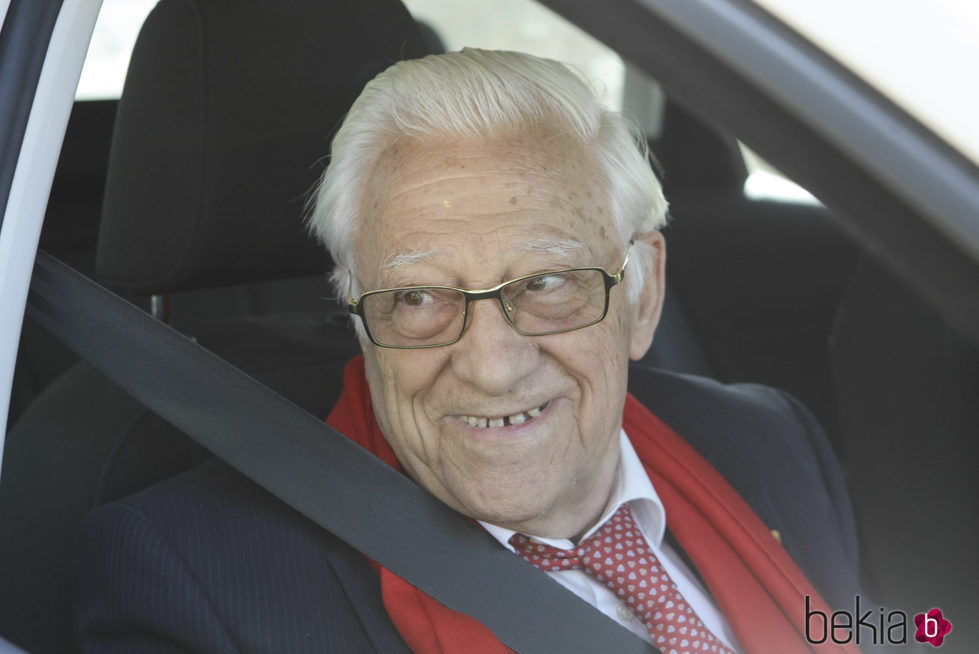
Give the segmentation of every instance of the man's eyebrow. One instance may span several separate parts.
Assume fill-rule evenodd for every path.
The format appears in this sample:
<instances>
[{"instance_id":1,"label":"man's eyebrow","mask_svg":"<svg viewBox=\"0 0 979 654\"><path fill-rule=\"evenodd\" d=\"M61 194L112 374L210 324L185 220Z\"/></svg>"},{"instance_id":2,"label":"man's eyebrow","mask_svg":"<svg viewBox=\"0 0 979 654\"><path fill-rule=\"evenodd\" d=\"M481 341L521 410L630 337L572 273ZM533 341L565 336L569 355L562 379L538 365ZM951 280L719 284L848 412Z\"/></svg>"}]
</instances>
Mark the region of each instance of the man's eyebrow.
<instances>
[{"instance_id":1,"label":"man's eyebrow","mask_svg":"<svg viewBox=\"0 0 979 654\"><path fill-rule=\"evenodd\" d=\"M539 238L531 241L523 242L518 245L519 249L535 254L547 254L555 257L569 265L574 265L578 263L577 255L586 249L582 243L576 240L570 239L561 239Z\"/></svg>"},{"instance_id":2,"label":"man's eyebrow","mask_svg":"<svg viewBox=\"0 0 979 654\"><path fill-rule=\"evenodd\" d=\"M397 271L428 257L435 253L437 250L421 250L410 249L397 252L388 257L381 266L381 270L388 271Z\"/></svg>"},{"instance_id":3,"label":"man's eyebrow","mask_svg":"<svg viewBox=\"0 0 979 654\"><path fill-rule=\"evenodd\" d=\"M540 238L529 241L520 242L516 247L528 253L551 255L570 265L576 263L575 255L585 250L585 246L578 241L571 239L560 239ZM391 254L380 267L382 271L396 271L401 270L419 261L438 253L438 250L418 250L411 248Z\"/></svg>"}]
</instances>

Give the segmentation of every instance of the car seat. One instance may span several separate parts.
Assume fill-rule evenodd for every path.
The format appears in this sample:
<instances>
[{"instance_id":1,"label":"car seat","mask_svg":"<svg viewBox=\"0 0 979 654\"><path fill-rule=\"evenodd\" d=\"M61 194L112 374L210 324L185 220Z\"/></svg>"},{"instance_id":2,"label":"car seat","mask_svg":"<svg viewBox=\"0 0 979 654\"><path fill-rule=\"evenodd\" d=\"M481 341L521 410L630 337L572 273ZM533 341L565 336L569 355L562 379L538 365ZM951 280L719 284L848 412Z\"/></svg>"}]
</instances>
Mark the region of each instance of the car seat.
<instances>
[{"instance_id":1,"label":"car seat","mask_svg":"<svg viewBox=\"0 0 979 654\"><path fill-rule=\"evenodd\" d=\"M333 131L365 82L398 59L426 54L424 41L409 13L396 0L306 0L282 3L271 0L162 0L149 15L137 41L116 119L98 245L96 273L102 283L128 294L170 296L176 306L183 291L324 274L328 256L307 234L301 222L306 195L321 172ZM0 502L0 635L33 653L72 651L69 558L74 533L84 514L98 504L124 496L185 469L208 454L129 397L83 361L69 369L34 400L8 434ZM317 312L184 322L182 327L200 342L313 413L324 417L339 394L342 365L358 348L343 316L329 303Z\"/></svg>"},{"instance_id":2,"label":"car seat","mask_svg":"<svg viewBox=\"0 0 979 654\"><path fill-rule=\"evenodd\" d=\"M96 242L109 149L116 108L116 100L75 101L67 126L63 145L49 197L40 243L40 247L86 275L93 275ZM30 320L25 320L21 333L8 414L8 427L13 425L22 412L43 389L78 360L65 347Z\"/></svg>"},{"instance_id":3,"label":"car seat","mask_svg":"<svg viewBox=\"0 0 979 654\"><path fill-rule=\"evenodd\" d=\"M979 637L979 624L971 618L979 612L976 590L979 584L979 477L975 473L979 454L979 349L941 319L940 315L876 260L867 256L859 265L838 310L831 349L844 457L855 509L861 514L859 529L866 587L880 601L913 615L939 606L955 628L943 647L955 652L972 652Z\"/></svg>"},{"instance_id":4,"label":"car seat","mask_svg":"<svg viewBox=\"0 0 979 654\"><path fill-rule=\"evenodd\" d=\"M686 332L699 346L710 375L724 382L751 381L789 391L817 416L839 452L839 443L835 436L836 413L827 346L835 311L860 252L859 246L839 228L839 222L827 208L810 204L748 198L744 191L748 173L740 146L735 139L679 103L667 101L661 137L650 144L665 169L664 185L670 202L671 221L666 228L668 291L680 304L689 327Z\"/></svg>"}]
</instances>

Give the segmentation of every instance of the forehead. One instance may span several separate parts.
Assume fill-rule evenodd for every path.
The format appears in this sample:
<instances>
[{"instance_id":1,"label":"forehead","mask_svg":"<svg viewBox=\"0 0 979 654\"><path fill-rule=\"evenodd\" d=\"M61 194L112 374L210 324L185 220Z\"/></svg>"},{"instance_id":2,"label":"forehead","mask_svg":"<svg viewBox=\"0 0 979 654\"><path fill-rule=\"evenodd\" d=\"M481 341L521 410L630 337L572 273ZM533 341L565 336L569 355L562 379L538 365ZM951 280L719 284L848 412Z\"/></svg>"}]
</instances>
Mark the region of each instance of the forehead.
<instances>
[{"instance_id":1,"label":"forehead","mask_svg":"<svg viewBox=\"0 0 979 654\"><path fill-rule=\"evenodd\" d=\"M547 250L546 242L563 243L566 255L580 257L582 265L594 265L605 253L616 248L606 185L593 153L576 138L552 131L474 139L401 140L387 149L370 180L356 246L358 262L367 278L393 261L404 265L419 263L457 264L492 263L505 267L530 250ZM580 248L565 246L579 242Z\"/></svg>"}]
</instances>

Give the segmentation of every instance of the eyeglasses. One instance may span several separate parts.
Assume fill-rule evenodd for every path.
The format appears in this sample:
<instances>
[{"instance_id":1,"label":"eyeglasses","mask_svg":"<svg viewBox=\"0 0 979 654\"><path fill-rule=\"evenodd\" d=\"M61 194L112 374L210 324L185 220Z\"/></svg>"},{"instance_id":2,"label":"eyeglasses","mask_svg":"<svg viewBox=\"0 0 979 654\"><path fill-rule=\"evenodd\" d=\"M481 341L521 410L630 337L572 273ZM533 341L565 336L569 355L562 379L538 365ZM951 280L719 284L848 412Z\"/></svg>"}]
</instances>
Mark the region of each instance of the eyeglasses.
<instances>
[{"instance_id":1,"label":"eyeglasses","mask_svg":"<svg viewBox=\"0 0 979 654\"><path fill-rule=\"evenodd\" d=\"M542 336L568 332L593 325L604 319L608 310L610 289L622 282L633 244L630 240L623 265L613 274L600 267L585 267L543 272L517 278L488 289L469 290L445 286L414 286L365 292L358 299L350 298L348 304L349 312L360 317L369 340L377 346L400 349L420 349L451 345L461 338L466 327L470 305L479 300L496 299L507 321L514 330L525 336Z\"/></svg>"}]
</instances>

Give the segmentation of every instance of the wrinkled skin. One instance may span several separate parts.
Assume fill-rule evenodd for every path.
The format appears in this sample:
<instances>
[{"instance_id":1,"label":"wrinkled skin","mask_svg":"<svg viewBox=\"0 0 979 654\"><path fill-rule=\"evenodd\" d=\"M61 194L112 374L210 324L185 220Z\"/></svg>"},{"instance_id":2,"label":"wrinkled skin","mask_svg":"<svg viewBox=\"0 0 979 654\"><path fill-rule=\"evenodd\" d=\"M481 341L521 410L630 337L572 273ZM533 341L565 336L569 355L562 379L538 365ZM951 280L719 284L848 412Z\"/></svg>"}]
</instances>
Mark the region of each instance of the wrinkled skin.
<instances>
[{"instance_id":1,"label":"wrinkled skin","mask_svg":"<svg viewBox=\"0 0 979 654\"><path fill-rule=\"evenodd\" d=\"M608 498L619 458L618 438L626 389L628 359L639 359L649 348L662 305L665 245L658 231L638 237L656 249L638 305L627 302L623 286L613 288L608 316L598 324L569 333L539 337L521 336L508 325L498 305L490 300L474 303L463 338L453 345L426 350L394 350L363 343L374 409L379 425L411 478L465 515L527 533L551 537L575 537L596 521ZM369 184L355 250L360 286L365 290L420 284L449 285L472 289L487 288L521 275L573 266L601 266L614 273L624 260L626 244L620 242L607 205L606 193L594 162L582 145L561 134L525 135L436 142L399 141L387 150ZM471 427L460 416L505 416L547 405L538 416L523 424L492 428ZM572 239L582 245L569 256L529 251L519 245L541 238ZM396 268L384 265L407 253L422 256Z\"/></svg>"}]
</instances>

